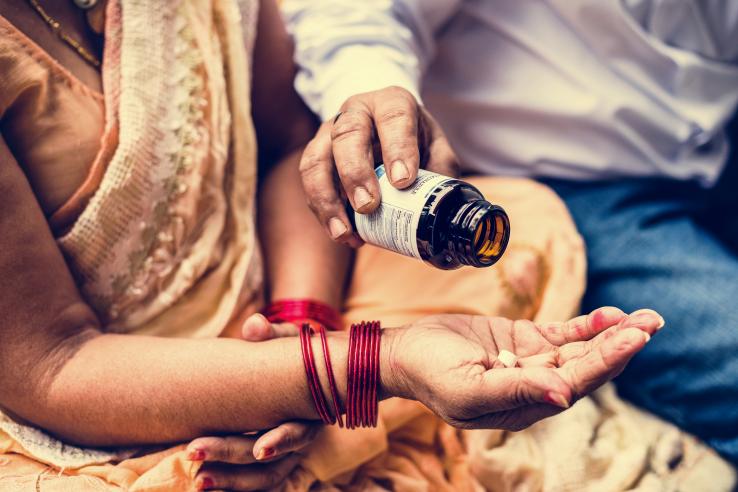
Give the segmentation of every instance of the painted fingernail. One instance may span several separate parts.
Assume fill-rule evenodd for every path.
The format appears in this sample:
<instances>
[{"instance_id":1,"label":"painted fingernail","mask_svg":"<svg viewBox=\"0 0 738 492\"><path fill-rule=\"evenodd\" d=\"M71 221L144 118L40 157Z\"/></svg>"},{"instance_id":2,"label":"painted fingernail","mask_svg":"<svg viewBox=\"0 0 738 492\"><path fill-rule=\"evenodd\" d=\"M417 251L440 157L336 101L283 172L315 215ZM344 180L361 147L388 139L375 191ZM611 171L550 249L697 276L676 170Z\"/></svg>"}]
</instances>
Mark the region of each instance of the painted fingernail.
<instances>
[{"instance_id":1,"label":"painted fingernail","mask_svg":"<svg viewBox=\"0 0 738 492\"><path fill-rule=\"evenodd\" d=\"M198 486L198 490L202 491L203 490L210 489L214 487L214 482L212 478L208 477L200 477L199 479Z\"/></svg>"},{"instance_id":2,"label":"painted fingernail","mask_svg":"<svg viewBox=\"0 0 738 492\"><path fill-rule=\"evenodd\" d=\"M355 189L354 194L354 200L355 206L357 210L361 209L372 201L372 197L369 193L365 188L360 186Z\"/></svg>"},{"instance_id":3,"label":"painted fingernail","mask_svg":"<svg viewBox=\"0 0 738 492\"><path fill-rule=\"evenodd\" d=\"M275 450L272 448L268 447L264 447L258 451L256 455L256 459L259 461L273 457L275 454Z\"/></svg>"},{"instance_id":4,"label":"painted fingernail","mask_svg":"<svg viewBox=\"0 0 738 492\"><path fill-rule=\"evenodd\" d=\"M630 325L631 326L643 323L644 324L650 324L658 320L662 320L661 316L653 310L647 309L643 309L634 312L629 315Z\"/></svg>"},{"instance_id":5,"label":"painted fingernail","mask_svg":"<svg viewBox=\"0 0 738 492\"><path fill-rule=\"evenodd\" d=\"M552 391L546 392L545 398L547 402L553 405L566 409L570 407L570 404L566 398L560 393Z\"/></svg>"},{"instance_id":6,"label":"painted fingernail","mask_svg":"<svg viewBox=\"0 0 738 492\"><path fill-rule=\"evenodd\" d=\"M192 461L201 461L205 460L206 454L204 453L206 452L201 449L197 449L192 451L188 454L188 459Z\"/></svg>"},{"instance_id":7,"label":"painted fingernail","mask_svg":"<svg viewBox=\"0 0 738 492\"><path fill-rule=\"evenodd\" d=\"M346 226L343 221L336 217L330 219L328 224L331 236L333 239L337 239L340 237L348 230Z\"/></svg>"},{"instance_id":8,"label":"painted fingernail","mask_svg":"<svg viewBox=\"0 0 738 492\"><path fill-rule=\"evenodd\" d=\"M402 160L395 160L391 165L391 174L393 181L398 182L407 179L409 176L409 172L406 166Z\"/></svg>"}]
</instances>

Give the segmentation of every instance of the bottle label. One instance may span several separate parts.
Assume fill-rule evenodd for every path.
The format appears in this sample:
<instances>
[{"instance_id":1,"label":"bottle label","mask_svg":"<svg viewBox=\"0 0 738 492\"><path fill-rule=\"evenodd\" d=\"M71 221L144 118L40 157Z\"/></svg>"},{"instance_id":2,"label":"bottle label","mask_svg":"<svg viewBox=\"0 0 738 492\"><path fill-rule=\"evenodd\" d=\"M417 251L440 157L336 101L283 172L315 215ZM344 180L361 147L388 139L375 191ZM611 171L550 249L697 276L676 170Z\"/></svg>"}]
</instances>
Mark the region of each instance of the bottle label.
<instances>
[{"instance_id":1,"label":"bottle label","mask_svg":"<svg viewBox=\"0 0 738 492\"><path fill-rule=\"evenodd\" d=\"M425 170L419 170L417 179L411 186L403 190L396 189L389 181L383 164L374 169L378 179L382 199L378 208L371 215L355 213L355 222L358 234L366 242L404 255L422 259L417 246L417 230L423 209L431 194L441 183L454 179Z\"/></svg>"}]
</instances>

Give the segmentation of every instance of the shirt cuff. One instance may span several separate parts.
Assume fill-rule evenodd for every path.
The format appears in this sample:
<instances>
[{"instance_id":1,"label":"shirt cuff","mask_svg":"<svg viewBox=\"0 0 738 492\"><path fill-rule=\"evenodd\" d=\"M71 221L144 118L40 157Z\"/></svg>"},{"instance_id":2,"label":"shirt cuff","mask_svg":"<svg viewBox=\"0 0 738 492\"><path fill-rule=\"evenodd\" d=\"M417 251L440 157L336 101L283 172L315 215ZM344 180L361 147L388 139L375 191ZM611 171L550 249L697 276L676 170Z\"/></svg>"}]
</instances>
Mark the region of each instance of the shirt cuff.
<instances>
[{"instance_id":1,"label":"shirt cuff","mask_svg":"<svg viewBox=\"0 0 738 492\"><path fill-rule=\"evenodd\" d=\"M343 103L351 96L392 86L397 86L405 89L411 93L420 105L421 101L418 86L418 70L415 66L406 67L413 62L408 62L407 58L400 60L393 60L393 52L382 47L356 47L349 50L342 50L336 54L330 64L331 67L340 67L340 72L319 74L325 82L322 86L322 98L319 109L320 116L324 121L335 117Z\"/></svg>"}]
</instances>

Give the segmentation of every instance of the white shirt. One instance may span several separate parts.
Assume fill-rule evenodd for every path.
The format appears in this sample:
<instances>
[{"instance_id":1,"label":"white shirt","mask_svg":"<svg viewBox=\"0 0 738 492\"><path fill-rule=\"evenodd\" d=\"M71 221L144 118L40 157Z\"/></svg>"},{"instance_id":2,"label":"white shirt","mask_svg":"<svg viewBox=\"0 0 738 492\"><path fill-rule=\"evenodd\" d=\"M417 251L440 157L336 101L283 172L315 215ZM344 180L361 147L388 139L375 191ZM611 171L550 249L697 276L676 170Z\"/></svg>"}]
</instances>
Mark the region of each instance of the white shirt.
<instances>
[{"instance_id":1,"label":"white shirt","mask_svg":"<svg viewBox=\"0 0 738 492\"><path fill-rule=\"evenodd\" d=\"M627 176L666 176L678 179L696 179L708 186L716 181L726 160L728 145L723 129L738 103L738 0L283 0L286 23L296 41L296 59L300 68L295 86L311 108L325 119L332 118L348 96L396 84L414 93L440 122L467 171L489 174L554 177L570 179L603 179Z\"/></svg>"}]
</instances>

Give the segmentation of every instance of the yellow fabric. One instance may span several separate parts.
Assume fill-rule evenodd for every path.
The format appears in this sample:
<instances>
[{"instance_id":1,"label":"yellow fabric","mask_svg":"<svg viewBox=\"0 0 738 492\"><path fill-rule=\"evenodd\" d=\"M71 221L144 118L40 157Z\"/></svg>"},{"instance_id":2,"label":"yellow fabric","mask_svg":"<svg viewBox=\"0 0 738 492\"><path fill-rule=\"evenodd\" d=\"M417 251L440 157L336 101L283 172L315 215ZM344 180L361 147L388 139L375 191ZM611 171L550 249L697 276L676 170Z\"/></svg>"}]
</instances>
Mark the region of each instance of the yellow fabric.
<instances>
[{"instance_id":1,"label":"yellow fabric","mask_svg":"<svg viewBox=\"0 0 738 492\"><path fill-rule=\"evenodd\" d=\"M2 85L0 92L0 117L4 139L13 143L13 154L23 167L24 173L32 187L38 202L47 217L51 228L57 234L69 226L75 215L93 193L104 170L102 161L96 158L99 152L104 120L103 95L89 88L7 20L0 15L0 70Z\"/></svg>"},{"instance_id":2,"label":"yellow fabric","mask_svg":"<svg viewBox=\"0 0 738 492\"><path fill-rule=\"evenodd\" d=\"M295 470L283 488L288 491L330 490L459 491L493 490L498 491L653 490L654 484L669 484L673 490L698 490L708 482L711 490L731 490L736 475L731 467L691 437L619 400L609 386L593 397L582 400L570 410L519 433L496 431L457 431L439 420L418 403L394 399L381 403L379 428L348 431L333 427L325 429L310 448L302 465ZM360 249L345 311L345 323L366 319L381 319L385 326L396 326L435 312L460 312L515 317L528 316L541 320L566 319L575 312L584 287L584 248L563 205L548 188L524 179L483 178L472 180L490 199L504 206L510 215L513 231L508 252L497 266L480 270L468 268L447 272L436 270L414 260L368 246ZM189 491L198 466L186 460L182 446L120 462L59 471L25 455L30 454L5 434L0 433L0 449L9 451L0 456L0 492L30 489L38 481L44 491ZM674 469L667 464L682 455Z\"/></svg>"}]
</instances>

